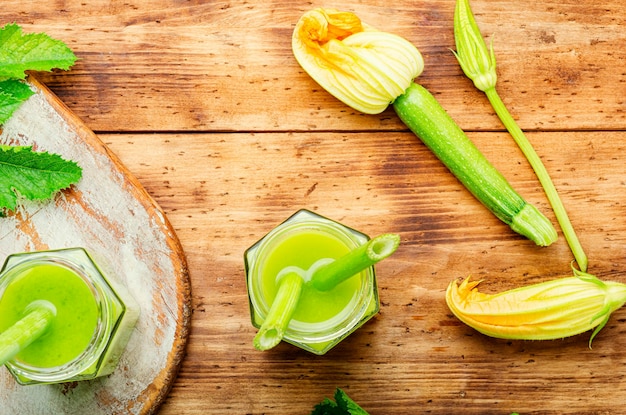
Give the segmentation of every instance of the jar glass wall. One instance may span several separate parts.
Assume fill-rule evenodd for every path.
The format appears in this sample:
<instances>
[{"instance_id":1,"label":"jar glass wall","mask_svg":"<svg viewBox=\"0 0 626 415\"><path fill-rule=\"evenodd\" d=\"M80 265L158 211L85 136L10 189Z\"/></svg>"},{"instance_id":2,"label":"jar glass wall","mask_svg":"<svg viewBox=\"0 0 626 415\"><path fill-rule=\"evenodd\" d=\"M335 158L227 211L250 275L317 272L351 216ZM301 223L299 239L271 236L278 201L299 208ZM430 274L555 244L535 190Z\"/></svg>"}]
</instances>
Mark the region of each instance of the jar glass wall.
<instances>
[{"instance_id":1,"label":"jar glass wall","mask_svg":"<svg viewBox=\"0 0 626 415\"><path fill-rule=\"evenodd\" d=\"M59 250L19 253L8 256L0 273L0 332L15 322L30 302L44 300L55 306L56 314L46 332L6 363L6 367L20 384L58 383L91 379L109 374L114 370L132 332L139 315L139 309L133 298L121 287L108 280L86 251L80 247Z\"/></svg>"},{"instance_id":2,"label":"jar glass wall","mask_svg":"<svg viewBox=\"0 0 626 415\"><path fill-rule=\"evenodd\" d=\"M259 328L267 315L277 290L276 278L283 268L294 266L306 270L325 260L333 260L351 251L364 244L369 240L368 236L351 228L307 210L300 210L267 234L245 252L244 257L252 325ZM328 292L316 292L312 285L305 283L296 309L282 340L316 354L324 354L361 326L379 311L379 302L375 271L373 266L340 284Z\"/></svg>"}]
</instances>

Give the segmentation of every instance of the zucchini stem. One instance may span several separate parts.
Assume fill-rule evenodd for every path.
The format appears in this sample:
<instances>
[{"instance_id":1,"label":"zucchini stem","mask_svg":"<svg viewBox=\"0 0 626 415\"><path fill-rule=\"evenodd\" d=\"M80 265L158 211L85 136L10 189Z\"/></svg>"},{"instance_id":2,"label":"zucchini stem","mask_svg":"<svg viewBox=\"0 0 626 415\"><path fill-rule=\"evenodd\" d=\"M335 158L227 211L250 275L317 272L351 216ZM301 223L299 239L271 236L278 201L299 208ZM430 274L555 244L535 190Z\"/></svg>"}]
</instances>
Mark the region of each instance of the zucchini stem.
<instances>
[{"instance_id":1,"label":"zucchini stem","mask_svg":"<svg viewBox=\"0 0 626 415\"><path fill-rule=\"evenodd\" d=\"M568 244L581 271L586 272L588 261L556 189L544 165L527 138L507 109L496 90L497 78L495 54L492 43L488 49L473 14L468 0L457 0L454 18L454 33L457 52L453 52L466 76L472 80L477 89L484 92L496 113L527 159L539 180L550 203Z\"/></svg>"},{"instance_id":2,"label":"zucchini stem","mask_svg":"<svg viewBox=\"0 0 626 415\"><path fill-rule=\"evenodd\" d=\"M500 119L529 162L542 186L550 203L567 242L581 271L586 272L588 265L588 259L579 240L563 204L547 170L534 148L513 118L504 104L501 99L494 86L484 91L489 101Z\"/></svg>"}]
</instances>

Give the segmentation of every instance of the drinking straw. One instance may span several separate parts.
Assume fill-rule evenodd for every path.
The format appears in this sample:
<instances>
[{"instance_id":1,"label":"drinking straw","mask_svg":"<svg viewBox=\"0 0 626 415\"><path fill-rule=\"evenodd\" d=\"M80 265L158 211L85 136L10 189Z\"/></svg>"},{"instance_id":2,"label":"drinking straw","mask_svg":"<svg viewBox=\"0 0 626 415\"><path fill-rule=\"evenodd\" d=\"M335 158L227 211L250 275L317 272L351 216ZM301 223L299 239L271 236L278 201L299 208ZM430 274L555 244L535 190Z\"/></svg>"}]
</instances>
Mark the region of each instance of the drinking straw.
<instances>
[{"instance_id":1,"label":"drinking straw","mask_svg":"<svg viewBox=\"0 0 626 415\"><path fill-rule=\"evenodd\" d=\"M399 245L400 239L397 234L383 234L369 241L356 249L332 262L318 268L312 275L311 280L312 286L321 291L326 291L330 290L339 284L387 257L393 253Z\"/></svg>"},{"instance_id":2,"label":"drinking straw","mask_svg":"<svg viewBox=\"0 0 626 415\"><path fill-rule=\"evenodd\" d=\"M299 299L304 281L303 276L296 272L289 272L280 278L278 290L267 316L254 339L253 345L260 350L267 350L276 346L282 340L284 333L295 310Z\"/></svg>"},{"instance_id":3,"label":"drinking straw","mask_svg":"<svg viewBox=\"0 0 626 415\"><path fill-rule=\"evenodd\" d=\"M399 247L400 239L397 234L383 234L369 241L343 256L314 270L309 280L313 287L321 291L327 291L392 254ZM267 316L254 339L253 344L258 350L267 350L277 345L282 339L298 303L304 281L305 270L289 270L278 278L278 290Z\"/></svg>"},{"instance_id":4,"label":"drinking straw","mask_svg":"<svg viewBox=\"0 0 626 415\"><path fill-rule=\"evenodd\" d=\"M26 315L0 334L0 365L3 365L38 338L45 332L56 314L56 309L52 303L44 300L39 300L33 302L26 307Z\"/></svg>"}]
</instances>

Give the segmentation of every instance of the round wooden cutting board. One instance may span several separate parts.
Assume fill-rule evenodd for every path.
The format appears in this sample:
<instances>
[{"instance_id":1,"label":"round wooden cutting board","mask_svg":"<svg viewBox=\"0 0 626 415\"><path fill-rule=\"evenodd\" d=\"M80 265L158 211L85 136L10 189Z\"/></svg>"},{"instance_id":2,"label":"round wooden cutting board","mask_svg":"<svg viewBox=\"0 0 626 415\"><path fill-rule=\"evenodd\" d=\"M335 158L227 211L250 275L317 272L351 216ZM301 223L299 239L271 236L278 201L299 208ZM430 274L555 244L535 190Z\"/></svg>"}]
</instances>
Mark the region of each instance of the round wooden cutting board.
<instances>
[{"instance_id":1,"label":"round wooden cutting board","mask_svg":"<svg viewBox=\"0 0 626 415\"><path fill-rule=\"evenodd\" d=\"M58 194L51 202L24 201L17 211L0 218L0 258L3 262L10 253L84 246L109 278L126 287L141 306L141 315L114 374L96 380L53 385L19 386L4 367L0 367L0 413L8 415L45 414L153 414L165 398L174 380L183 357L190 323L190 286L186 260L178 239L164 213L138 182L92 131L71 113L67 107L42 84L32 77L28 80L35 93L1 129L0 144L32 145L36 151L47 151L77 162L83 168L83 176L78 184Z\"/></svg>"}]
</instances>

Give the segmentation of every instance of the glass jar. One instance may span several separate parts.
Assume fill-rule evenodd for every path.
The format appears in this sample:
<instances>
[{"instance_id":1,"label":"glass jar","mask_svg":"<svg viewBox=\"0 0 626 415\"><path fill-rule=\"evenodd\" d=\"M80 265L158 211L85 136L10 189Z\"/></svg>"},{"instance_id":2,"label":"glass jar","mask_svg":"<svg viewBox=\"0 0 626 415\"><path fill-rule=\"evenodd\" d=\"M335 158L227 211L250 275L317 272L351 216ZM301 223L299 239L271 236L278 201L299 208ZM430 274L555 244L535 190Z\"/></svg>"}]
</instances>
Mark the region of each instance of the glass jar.
<instances>
[{"instance_id":1,"label":"glass jar","mask_svg":"<svg viewBox=\"0 0 626 415\"><path fill-rule=\"evenodd\" d=\"M6 260L0 274L0 308L20 312L15 305L21 301L46 300L56 307L57 313L45 333L7 362L6 366L18 383L23 385L59 383L92 379L110 374L115 368L133 330L139 315L139 307L124 288L112 285L86 251L82 247L56 250L12 254ZM69 349L86 342L83 350L64 361L66 354L70 355ZM0 324L11 325L10 316L3 323L0 315ZM0 331L7 328L0 325ZM15 314L14 319L22 318Z\"/></svg>"},{"instance_id":2,"label":"glass jar","mask_svg":"<svg viewBox=\"0 0 626 415\"><path fill-rule=\"evenodd\" d=\"M335 259L364 244L369 240L368 236L351 228L307 210L300 210L278 226L245 251L244 258L247 285L252 325L259 329L267 315L277 288L275 284L277 276L283 268L295 266L309 271L296 309L285 332L283 340L310 352L320 355L324 354L378 313L380 308L375 271L373 266L343 282L328 292L317 291L306 282L317 263Z\"/></svg>"}]
</instances>

